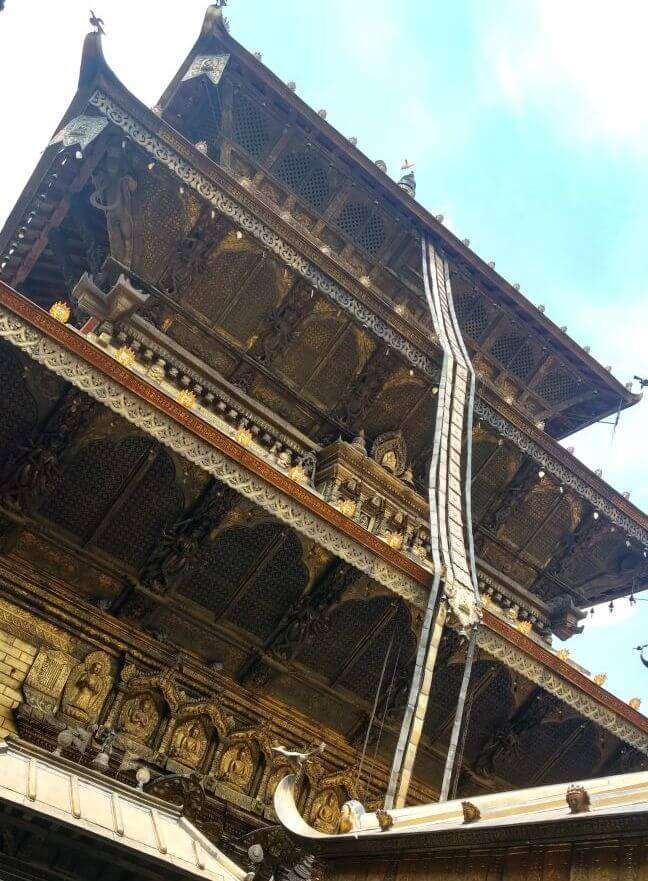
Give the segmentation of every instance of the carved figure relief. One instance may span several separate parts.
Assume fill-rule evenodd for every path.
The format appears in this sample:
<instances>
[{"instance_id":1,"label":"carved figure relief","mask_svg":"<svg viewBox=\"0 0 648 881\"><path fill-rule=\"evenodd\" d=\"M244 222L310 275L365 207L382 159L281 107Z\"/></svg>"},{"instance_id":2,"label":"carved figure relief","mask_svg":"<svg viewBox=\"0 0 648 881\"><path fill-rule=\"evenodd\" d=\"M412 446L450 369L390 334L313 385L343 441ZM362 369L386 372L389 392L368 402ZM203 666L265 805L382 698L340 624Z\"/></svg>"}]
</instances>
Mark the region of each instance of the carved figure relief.
<instances>
[{"instance_id":1,"label":"carved figure relief","mask_svg":"<svg viewBox=\"0 0 648 881\"><path fill-rule=\"evenodd\" d=\"M62 710L68 716L85 724L92 723L97 720L111 686L112 678L110 657L102 651L96 651L90 653L71 673L66 684L62 702Z\"/></svg>"},{"instance_id":2,"label":"carved figure relief","mask_svg":"<svg viewBox=\"0 0 648 881\"><path fill-rule=\"evenodd\" d=\"M208 740L204 725L197 719L189 719L178 724L174 731L169 752L170 757L182 763L195 767L200 764L207 750Z\"/></svg>"},{"instance_id":3,"label":"carved figure relief","mask_svg":"<svg viewBox=\"0 0 648 881\"><path fill-rule=\"evenodd\" d=\"M26 678L23 688L28 704L47 713L54 713L57 709L66 683L71 672L77 663L76 659L63 651L41 649L37 654Z\"/></svg>"},{"instance_id":4,"label":"carved figure relief","mask_svg":"<svg viewBox=\"0 0 648 881\"><path fill-rule=\"evenodd\" d=\"M406 469L407 465L407 451L401 431L393 431L380 435L374 442L372 446L371 453L372 458L388 471L396 476L402 476Z\"/></svg>"},{"instance_id":5,"label":"carved figure relief","mask_svg":"<svg viewBox=\"0 0 648 881\"><path fill-rule=\"evenodd\" d=\"M106 214L111 248L114 254L125 266L130 267L133 259L135 231L133 220L132 198L137 188L137 180L128 172L127 163L119 142L114 142L107 150L105 165L97 171L93 177L94 189L90 199L92 206Z\"/></svg>"},{"instance_id":6,"label":"carved figure relief","mask_svg":"<svg viewBox=\"0 0 648 881\"><path fill-rule=\"evenodd\" d=\"M322 832L329 834L336 834L340 822L341 810L340 800L334 788L327 788L318 793L313 800L310 812L309 822L317 829Z\"/></svg>"},{"instance_id":7,"label":"carved figure relief","mask_svg":"<svg viewBox=\"0 0 648 881\"><path fill-rule=\"evenodd\" d=\"M226 783L240 790L246 790L251 782L254 772L256 763L253 757L251 749L247 743L240 742L233 745L226 750L222 758L220 768L220 778Z\"/></svg>"},{"instance_id":8,"label":"carved figure relief","mask_svg":"<svg viewBox=\"0 0 648 881\"><path fill-rule=\"evenodd\" d=\"M156 729L160 719L160 711L152 695L145 693L131 697L124 702L118 720L117 730L130 735L140 742L147 742Z\"/></svg>"}]
</instances>

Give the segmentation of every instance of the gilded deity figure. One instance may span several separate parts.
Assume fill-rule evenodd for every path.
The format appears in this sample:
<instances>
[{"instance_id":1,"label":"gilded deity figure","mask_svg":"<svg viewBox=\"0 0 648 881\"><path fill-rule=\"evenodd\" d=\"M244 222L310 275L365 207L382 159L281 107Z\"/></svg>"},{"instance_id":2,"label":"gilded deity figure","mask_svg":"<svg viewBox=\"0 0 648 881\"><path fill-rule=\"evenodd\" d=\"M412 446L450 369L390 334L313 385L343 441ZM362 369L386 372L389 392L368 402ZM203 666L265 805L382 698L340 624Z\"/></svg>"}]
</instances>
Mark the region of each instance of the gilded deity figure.
<instances>
[{"instance_id":1,"label":"gilded deity figure","mask_svg":"<svg viewBox=\"0 0 648 881\"><path fill-rule=\"evenodd\" d=\"M244 789L249 783L254 771L254 763L248 746L244 743L239 743L228 749L223 757L221 768L222 779L238 789Z\"/></svg>"},{"instance_id":2,"label":"gilded deity figure","mask_svg":"<svg viewBox=\"0 0 648 881\"><path fill-rule=\"evenodd\" d=\"M83 662L72 671L65 686L62 703L63 712L68 716L85 724L95 722L98 717L110 687L111 682L110 667L110 658L105 654L99 651L90 653Z\"/></svg>"},{"instance_id":3,"label":"gilded deity figure","mask_svg":"<svg viewBox=\"0 0 648 881\"><path fill-rule=\"evenodd\" d=\"M316 796L311 811L311 821L314 827L320 831L330 834L337 833L340 819L340 805L336 792L332 789L325 789Z\"/></svg>"},{"instance_id":4,"label":"gilded deity figure","mask_svg":"<svg viewBox=\"0 0 648 881\"><path fill-rule=\"evenodd\" d=\"M190 720L178 726L175 730L171 744L170 753L171 757L181 762L195 766L203 757L207 743L205 732L201 722Z\"/></svg>"},{"instance_id":5,"label":"gilded deity figure","mask_svg":"<svg viewBox=\"0 0 648 881\"><path fill-rule=\"evenodd\" d=\"M145 741L153 732L159 718L159 713L155 702L150 695L144 694L130 699L125 703L121 713L119 727L121 731L130 734L138 740Z\"/></svg>"}]
</instances>

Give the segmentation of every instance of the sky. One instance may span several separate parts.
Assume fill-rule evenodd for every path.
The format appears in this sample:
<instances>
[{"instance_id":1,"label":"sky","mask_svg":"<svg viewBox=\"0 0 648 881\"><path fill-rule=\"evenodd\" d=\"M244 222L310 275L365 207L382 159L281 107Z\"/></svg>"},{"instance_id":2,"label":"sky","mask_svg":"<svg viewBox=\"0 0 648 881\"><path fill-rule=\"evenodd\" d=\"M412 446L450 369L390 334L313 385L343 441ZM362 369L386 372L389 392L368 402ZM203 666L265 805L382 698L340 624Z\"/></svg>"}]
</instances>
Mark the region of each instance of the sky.
<instances>
[{"instance_id":1,"label":"sky","mask_svg":"<svg viewBox=\"0 0 648 881\"><path fill-rule=\"evenodd\" d=\"M646 281L648 273L648 104L646 100L648 7L644 0L617 0L613 9L601 0L389 0L298 0L230 0L226 12L233 36L252 51L262 51L263 60L281 79L296 81L298 94L315 109L326 108L328 121L357 144L371 159L383 159L396 179L404 158L416 163L417 198L488 261L495 260L497 270L562 326L623 382L648 374ZM9 212L74 93L83 37L88 29L88 0L8 0L0 17L0 81L2 85L0 161L0 224ZM153 106L196 38L206 6L205 0L159 0L155 3L127 0L92 0L105 25L104 50L114 71L137 97ZM625 700L639 695L648 714L648 674L632 647L648 639L648 595L631 608L627 600L617 602L613 613L599 606L582 635L568 641L571 657L592 671L608 673L607 688ZM630 490L637 506L648 508L648 400L622 414L617 431L598 423L567 440L578 457L620 491Z\"/></svg>"}]
</instances>

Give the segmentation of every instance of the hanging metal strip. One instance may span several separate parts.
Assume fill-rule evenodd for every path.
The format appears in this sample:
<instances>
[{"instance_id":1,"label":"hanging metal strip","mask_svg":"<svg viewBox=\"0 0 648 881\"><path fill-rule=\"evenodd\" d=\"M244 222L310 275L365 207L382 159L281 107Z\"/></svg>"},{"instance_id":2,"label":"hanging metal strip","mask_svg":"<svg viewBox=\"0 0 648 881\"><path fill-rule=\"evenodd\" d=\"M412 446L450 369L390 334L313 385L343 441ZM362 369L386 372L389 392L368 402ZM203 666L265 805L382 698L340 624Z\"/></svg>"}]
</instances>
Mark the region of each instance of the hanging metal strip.
<instances>
[{"instance_id":1,"label":"hanging metal strip","mask_svg":"<svg viewBox=\"0 0 648 881\"><path fill-rule=\"evenodd\" d=\"M477 626L474 626L469 640L464 670L449 747L447 755L439 801L447 800L452 779L458 742L460 737L468 689L474 658L475 649L477 638Z\"/></svg>"},{"instance_id":2,"label":"hanging metal strip","mask_svg":"<svg viewBox=\"0 0 648 881\"><path fill-rule=\"evenodd\" d=\"M466 632L473 629L480 620L481 610L474 560L470 512L470 475L472 416L474 397L474 372L460 333L453 306L448 263L444 255L423 238L422 243L422 271L426 296L434 327L444 352L428 488L432 550L435 572L422 629L412 683L392 767L386 799L386 806L402 806L405 802L426 714L432 675L446 614L450 612L460 628ZM465 437L467 452L467 472L462 486L462 453Z\"/></svg>"}]
</instances>

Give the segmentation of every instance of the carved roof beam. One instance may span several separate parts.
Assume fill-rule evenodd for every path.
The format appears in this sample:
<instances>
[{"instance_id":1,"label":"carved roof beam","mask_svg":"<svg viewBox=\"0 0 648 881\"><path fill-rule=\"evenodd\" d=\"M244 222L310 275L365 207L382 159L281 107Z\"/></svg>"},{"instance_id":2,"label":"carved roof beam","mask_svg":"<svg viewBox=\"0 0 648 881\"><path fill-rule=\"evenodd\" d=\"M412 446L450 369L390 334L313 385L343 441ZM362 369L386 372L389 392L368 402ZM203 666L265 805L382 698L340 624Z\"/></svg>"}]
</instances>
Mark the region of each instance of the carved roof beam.
<instances>
[{"instance_id":1,"label":"carved roof beam","mask_svg":"<svg viewBox=\"0 0 648 881\"><path fill-rule=\"evenodd\" d=\"M168 529L164 530L141 571L139 577L141 584L156 593L162 594L166 592L177 578L196 557L198 552L213 530L221 523L236 499L236 493L216 479L212 479L192 506Z\"/></svg>"},{"instance_id":2,"label":"carved roof beam","mask_svg":"<svg viewBox=\"0 0 648 881\"><path fill-rule=\"evenodd\" d=\"M218 616L216 620L220 621L224 618L238 602L257 577L274 557L278 554L289 535L291 531L290 527L284 526L261 551L257 558L250 567L241 580L227 603Z\"/></svg>"},{"instance_id":3,"label":"carved roof beam","mask_svg":"<svg viewBox=\"0 0 648 881\"><path fill-rule=\"evenodd\" d=\"M554 765L571 749L576 745L578 741L584 734L587 729L594 724L585 718L570 735L566 737L548 759L536 772L530 781L530 785L536 785L544 779Z\"/></svg>"},{"instance_id":4,"label":"carved roof beam","mask_svg":"<svg viewBox=\"0 0 648 881\"><path fill-rule=\"evenodd\" d=\"M52 480L61 470L62 458L69 444L73 443L86 427L97 407L92 398L73 387L66 390L33 437L29 439L27 448L9 473L5 473L0 489L0 495L2 502L25 513L31 510L50 485Z\"/></svg>"},{"instance_id":5,"label":"carved roof beam","mask_svg":"<svg viewBox=\"0 0 648 881\"><path fill-rule=\"evenodd\" d=\"M263 655L283 664L292 661L305 645L312 639L330 611L337 605L348 590L357 580L360 573L347 563L337 560L315 580L312 585L308 584L300 596L287 611L278 625L263 645ZM241 681L253 680L257 684L269 678L269 669L259 654L255 653L253 657L246 661L236 677Z\"/></svg>"},{"instance_id":6,"label":"carved roof beam","mask_svg":"<svg viewBox=\"0 0 648 881\"><path fill-rule=\"evenodd\" d=\"M54 157L38 187L41 192L35 196L23 207L22 222L16 217L13 224L7 223L4 233L9 233L11 228L28 229L36 215L43 219L38 235L20 256L16 253L17 261L11 261L3 268L0 262L0 267L3 280L17 287L21 285L29 274L48 242L50 232L61 224L68 213L73 195L83 189L102 157L106 138L99 134L98 139L91 145L81 163L72 158L72 154L68 149ZM68 171L61 177L64 161L73 173L70 177ZM52 194L59 192L58 200L52 199ZM0 240L0 252L4 252L4 243Z\"/></svg>"}]
</instances>

